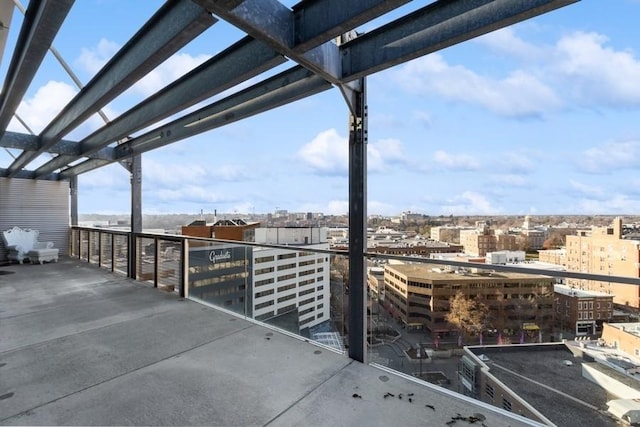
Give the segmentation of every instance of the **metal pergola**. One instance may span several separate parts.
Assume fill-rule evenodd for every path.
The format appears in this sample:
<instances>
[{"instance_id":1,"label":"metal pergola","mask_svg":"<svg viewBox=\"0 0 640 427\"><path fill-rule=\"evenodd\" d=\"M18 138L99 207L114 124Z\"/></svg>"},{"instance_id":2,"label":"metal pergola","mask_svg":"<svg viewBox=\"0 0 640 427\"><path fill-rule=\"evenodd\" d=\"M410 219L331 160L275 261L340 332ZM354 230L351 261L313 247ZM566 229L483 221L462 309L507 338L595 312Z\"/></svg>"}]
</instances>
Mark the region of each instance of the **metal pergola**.
<instances>
[{"instance_id":1,"label":"metal pergola","mask_svg":"<svg viewBox=\"0 0 640 427\"><path fill-rule=\"evenodd\" d=\"M570 4L578 0L439 0L435 1L385 0L304 0L290 8L275 0L167 0L155 13L38 135L8 132L7 127L73 5L75 0L30 0L15 44L0 98L0 148L22 150L9 164L0 165L0 177L29 179L70 181L73 205L78 175L115 162L123 164L132 174L132 231L140 231L140 155L146 152L333 88L340 90L350 110L349 159L350 282L352 294L363 298L350 298L350 357L363 362L366 339L365 321L366 181L366 77L377 72ZM230 40L227 48L79 141L63 139L72 131L193 39L206 36L207 30L220 21L226 21L247 34L239 40ZM196 104L258 77L266 71L284 64L291 64L286 70L184 115L179 115ZM375 26L381 16L393 11L399 16L365 33L358 32L364 25ZM176 114L180 117L135 137L130 136ZM28 166L43 153L53 157L35 169ZM417 9L403 14L399 8L408 3L417 4Z\"/></svg>"}]
</instances>

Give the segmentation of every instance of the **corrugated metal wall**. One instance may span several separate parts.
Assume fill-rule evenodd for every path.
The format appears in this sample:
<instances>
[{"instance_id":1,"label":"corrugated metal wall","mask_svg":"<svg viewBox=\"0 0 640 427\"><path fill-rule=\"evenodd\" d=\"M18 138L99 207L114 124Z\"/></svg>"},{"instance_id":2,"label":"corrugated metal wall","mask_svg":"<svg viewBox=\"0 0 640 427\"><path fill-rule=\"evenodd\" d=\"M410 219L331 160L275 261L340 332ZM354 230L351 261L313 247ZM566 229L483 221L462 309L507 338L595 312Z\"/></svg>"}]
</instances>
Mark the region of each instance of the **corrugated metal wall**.
<instances>
[{"instance_id":1,"label":"corrugated metal wall","mask_svg":"<svg viewBox=\"0 0 640 427\"><path fill-rule=\"evenodd\" d=\"M70 194L68 181L53 181L5 178L0 178L0 231L4 231L16 226L39 230L39 241L45 242L50 241L54 242L56 248L60 248L60 255L66 255L68 251L68 240L70 217ZM7 261L6 250L0 238L0 261Z\"/></svg>"}]
</instances>

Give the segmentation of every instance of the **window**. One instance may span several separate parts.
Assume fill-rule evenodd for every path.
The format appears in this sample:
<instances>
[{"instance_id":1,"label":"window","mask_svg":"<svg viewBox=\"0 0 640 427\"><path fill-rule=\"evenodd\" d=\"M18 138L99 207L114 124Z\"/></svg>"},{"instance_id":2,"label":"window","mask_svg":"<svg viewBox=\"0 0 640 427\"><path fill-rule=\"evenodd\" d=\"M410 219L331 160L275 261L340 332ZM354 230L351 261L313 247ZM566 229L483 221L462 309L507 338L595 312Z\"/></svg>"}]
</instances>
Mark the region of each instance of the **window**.
<instances>
[{"instance_id":1,"label":"window","mask_svg":"<svg viewBox=\"0 0 640 427\"><path fill-rule=\"evenodd\" d=\"M256 310L270 306L274 304L274 302L275 301L271 300L260 304L258 304L255 306ZM273 312L272 313L273 315Z\"/></svg>"},{"instance_id":2,"label":"window","mask_svg":"<svg viewBox=\"0 0 640 427\"><path fill-rule=\"evenodd\" d=\"M593 301L589 301L589 310L592 310L593 308Z\"/></svg>"},{"instance_id":3,"label":"window","mask_svg":"<svg viewBox=\"0 0 640 427\"><path fill-rule=\"evenodd\" d=\"M494 397L494 389L492 385L488 384L486 386L486 393L493 401Z\"/></svg>"},{"instance_id":4,"label":"window","mask_svg":"<svg viewBox=\"0 0 640 427\"><path fill-rule=\"evenodd\" d=\"M270 295L272 295L274 292L273 288L268 290L256 293L255 296L255 298L258 298Z\"/></svg>"},{"instance_id":5,"label":"window","mask_svg":"<svg viewBox=\"0 0 640 427\"><path fill-rule=\"evenodd\" d=\"M582 320L582 312L578 312L578 319L581 320Z\"/></svg>"},{"instance_id":6,"label":"window","mask_svg":"<svg viewBox=\"0 0 640 427\"><path fill-rule=\"evenodd\" d=\"M257 287L265 285L274 283L274 279L272 278L267 279L258 281L255 282L255 286Z\"/></svg>"},{"instance_id":7,"label":"window","mask_svg":"<svg viewBox=\"0 0 640 427\"><path fill-rule=\"evenodd\" d=\"M255 259L255 262L256 264L261 263L274 261L274 256L269 256L265 257L259 257Z\"/></svg>"},{"instance_id":8,"label":"window","mask_svg":"<svg viewBox=\"0 0 640 427\"><path fill-rule=\"evenodd\" d=\"M285 301L290 300L296 297L296 295L295 294L292 294L288 295L278 298L278 303L280 303Z\"/></svg>"},{"instance_id":9,"label":"window","mask_svg":"<svg viewBox=\"0 0 640 427\"><path fill-rule=\"evenodd\" d=\"M278 255L278 259L281 260L285 259L294 258L296 257L296 253L294 252L292 253L290 253Z\"/></svg>"},{"instance_id":10,"label":"window","mask_svg":"<svg viewBox=\"0 0 640 427\"><path fill-rule=\"evenodd\" d=\"M578 310L582 310L582 302L578 302Z\"/></svg>"},{"instance_id":11,"label":"window","mask_svg":"<svg viewBox=\"0 0 640 427\"><path fill-rule=\"evenodd\" d=\"M512 405L510 401L505 398L503 398L502 405L503 409L508 410L506 411L511 411L512 409Z\"/></svg>"}]
</instances>

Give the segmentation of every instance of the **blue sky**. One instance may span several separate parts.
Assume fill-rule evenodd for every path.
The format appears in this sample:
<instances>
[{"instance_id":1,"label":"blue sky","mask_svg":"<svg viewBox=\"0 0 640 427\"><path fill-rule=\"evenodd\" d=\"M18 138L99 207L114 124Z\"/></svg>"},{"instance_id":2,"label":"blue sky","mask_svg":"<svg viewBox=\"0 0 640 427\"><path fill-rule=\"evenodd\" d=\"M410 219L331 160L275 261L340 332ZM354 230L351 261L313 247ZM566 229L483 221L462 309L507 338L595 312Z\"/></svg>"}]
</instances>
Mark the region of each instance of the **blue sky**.
<instances>
[{"instance_id":1,"label":"blue sky","mask_svg":"<svg viewBox=\"0 0 640 427\"><path fill-rule=\"evenodd\" d=\"M584 0L570 6L368 77L369 142L368 147L368 214L391 215L409 211L431 215L570 214L637 214L640 209L640 59L639 0ZM277 208L297 212L346 213L348 208L347 145L348 110L336 89L143 155L143 213L272 212ZM85 83L162 3L149 0L78 0L53 44ZM112 119L243 36L227 24L219 22L103 110ZM37 134L78 90L51 55L47 56L45 69L37 75L17 113ZM79 177L79 209L81 213L127 213L130 205L128 173L120 165L112 165ZM81 139L102 124L96 115L66 138ZM16 10L11 36L15 38L21 16ZM4 76L11 52L6 50L0 68ZM0 164L8 164L9 153L0 151ZM24 132L24 128L14 120L9 129ZM46 157L28 166L35 169ZM426 2L416 1L413 9Z\"/></svg>"}]
</instances>

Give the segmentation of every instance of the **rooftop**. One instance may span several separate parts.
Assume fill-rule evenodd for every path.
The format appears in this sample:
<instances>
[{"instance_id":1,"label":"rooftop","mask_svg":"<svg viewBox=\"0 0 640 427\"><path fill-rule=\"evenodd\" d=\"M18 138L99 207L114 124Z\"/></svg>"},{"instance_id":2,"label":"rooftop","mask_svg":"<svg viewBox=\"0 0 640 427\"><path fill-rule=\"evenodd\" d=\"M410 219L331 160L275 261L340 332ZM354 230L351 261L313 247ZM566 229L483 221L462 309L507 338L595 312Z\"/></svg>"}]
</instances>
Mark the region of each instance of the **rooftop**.
<instances>
[{"instance_id":1,"label":"rooftop","mask_svg":"<svg viewBox=\"0 0 640 427\"><path fill-rule=\"evenodd\" d=\"M241 317L182 298L176 294L155 289L149 285L107 272L85 262L63 257L59 263L0 266L0 367L2 374L0 389L0 425L272 425L444 425L455 417L483 414L486 426L526 426L526 420L441 388L375 366L359 363L326 347L310 343ZM383 398L386 393L414 395L413 401Z\"/></svg>"},{"instance_id":2,"label":"rooftop","mask_svg":"<svg viewBox=\"0 0 640 427\"><path fill-rule=\"evenodd\" d=\"M477 355L483 354L489 358L485 362L489 367L491 374L558 426L582 426L586 425L611 426L617 425L616 421L606 413L607 409L606 402L613 398L602 388L582 376L581 359L573 354L564 343L557 344L494 346L477 347L470 350ZM572 361L571 365L565 361Z\"/></svg>"}]
</instances>

